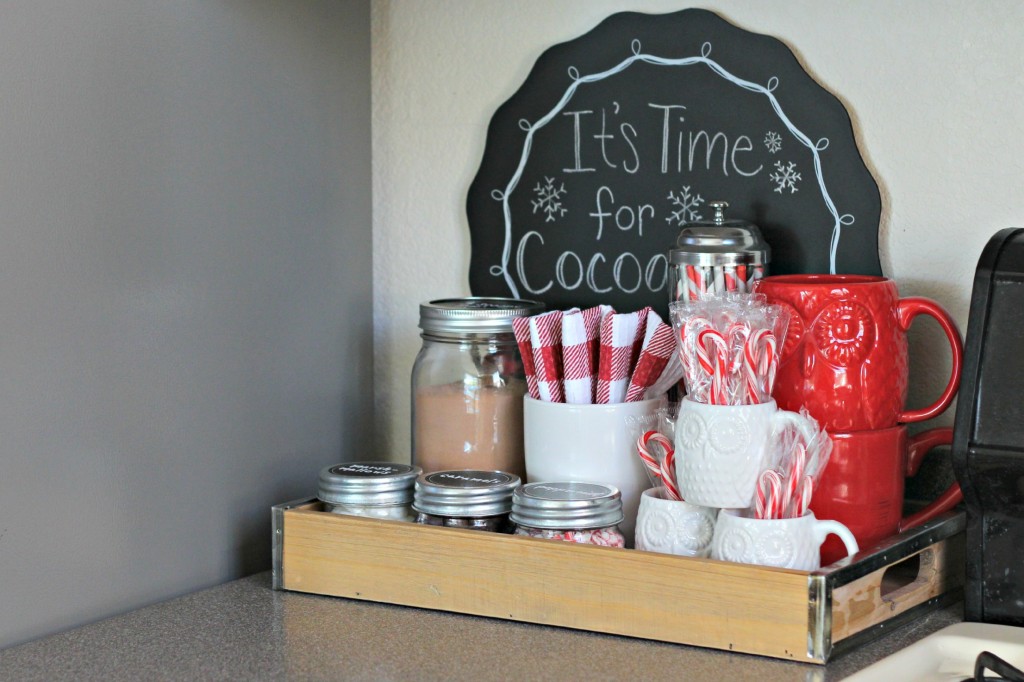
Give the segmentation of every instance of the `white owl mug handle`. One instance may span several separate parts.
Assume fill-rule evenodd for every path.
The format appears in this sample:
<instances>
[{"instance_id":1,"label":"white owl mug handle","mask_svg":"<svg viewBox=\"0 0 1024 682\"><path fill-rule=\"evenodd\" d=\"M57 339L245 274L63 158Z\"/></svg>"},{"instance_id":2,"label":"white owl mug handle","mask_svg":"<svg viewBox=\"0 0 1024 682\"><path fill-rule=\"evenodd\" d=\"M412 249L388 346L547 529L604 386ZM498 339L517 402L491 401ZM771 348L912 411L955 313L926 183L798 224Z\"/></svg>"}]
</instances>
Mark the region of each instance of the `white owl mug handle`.
<instances>
[{"instance_id":1,"label":"white owl mug handle","mask_svg":"<svg viewBox=\"0 0 1024 682\"><path fill-rule=\"evenodd\" d=\"M779 410L774 400L752 405L714 405L696 402L687 396L681 401L676 426L675 439L677 480L683 499L694 504L715 508L747 508L753 505L758 477L766 467L776 439L790 426L807 442L818 432L815 423L797 413Z\"/></svg>"},{"instance_id":2,"label":"white owl mug handle","mask_svg":"<svg viewBox=\"0 0 1024 682\"><path fill-rule=\"evenodd\" d=\"M810 510L799 518L777 519L759 519L751 517L746 511L734 510L722 510L717 519L711 549L711 559L808 571L820 569L820 547L829 535L836 534L843 543L850 557L859 551L858 543L850 530L844 524L831 520L818 520Z\"/></svg>"}]
</instances>

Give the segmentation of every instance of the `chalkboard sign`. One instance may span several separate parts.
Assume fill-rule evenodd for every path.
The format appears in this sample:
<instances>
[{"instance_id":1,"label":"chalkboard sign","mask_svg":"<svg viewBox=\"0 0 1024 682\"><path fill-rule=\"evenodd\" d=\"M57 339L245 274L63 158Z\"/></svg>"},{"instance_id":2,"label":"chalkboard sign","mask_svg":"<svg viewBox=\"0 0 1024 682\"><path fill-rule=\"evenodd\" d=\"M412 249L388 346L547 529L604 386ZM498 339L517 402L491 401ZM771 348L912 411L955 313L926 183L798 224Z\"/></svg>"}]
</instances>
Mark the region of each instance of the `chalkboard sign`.
<instances>
[{"instance_id":1,"label":"chalkboard sign","mask_svg":"<svg viewBox=\"0 0 1024 682\"><path fill-rule=\"evenodd\" d=\"M581 38L546 49L519 90L496 111L489 125L483 161L468 193L467 208L472 244L469 285L474 294L541 299L554 308L609 303L624 311L651 304L662 311L666 303L667 255L685 221L711 219L710 201L728 201L727 217L757 223L773 251L770 272L780 274L803 272L881 274L877 244L880 204L879 190L858 151L847 111L838 99L815 82L780 40L742 30L707 10L690 9L663 15L616 13Z\"/></svg>"}]
</instances>

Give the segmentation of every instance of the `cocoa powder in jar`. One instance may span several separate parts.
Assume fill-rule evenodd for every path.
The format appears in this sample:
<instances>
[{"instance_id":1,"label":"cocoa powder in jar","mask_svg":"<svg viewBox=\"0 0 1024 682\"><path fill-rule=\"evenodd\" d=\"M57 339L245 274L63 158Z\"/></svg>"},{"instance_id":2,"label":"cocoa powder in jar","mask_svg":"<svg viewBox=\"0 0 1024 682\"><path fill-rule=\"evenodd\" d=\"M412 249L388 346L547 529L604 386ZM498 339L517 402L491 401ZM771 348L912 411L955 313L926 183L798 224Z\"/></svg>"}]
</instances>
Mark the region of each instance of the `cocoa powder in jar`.
<instances>
[{"instance_id":1,"label":"cocoa powder in jar","mask_svg":"<svg viewBox=\"0 0 1024 682\"><path fill-rule=\"evenodd\" d=\"M442 385L417 387L414 398L416 418L414 428L417 464L426 472L453 469L504 470L525 479L522 403L526 388L525 380L511 379L502 386L470 386L461 381Z\"/></svg>"}]
</instances>

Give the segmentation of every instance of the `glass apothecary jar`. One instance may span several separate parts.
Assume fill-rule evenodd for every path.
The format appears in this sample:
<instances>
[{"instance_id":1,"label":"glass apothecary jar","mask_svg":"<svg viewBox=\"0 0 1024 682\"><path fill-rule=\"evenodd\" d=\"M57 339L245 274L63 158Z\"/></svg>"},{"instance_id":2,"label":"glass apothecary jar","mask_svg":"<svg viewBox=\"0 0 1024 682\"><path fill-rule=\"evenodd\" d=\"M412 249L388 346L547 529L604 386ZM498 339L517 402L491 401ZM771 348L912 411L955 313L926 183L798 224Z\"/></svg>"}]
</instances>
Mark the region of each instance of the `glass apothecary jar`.
<instances>
[{"instance_id":1,"label":"glass apothecary jar","mask_svg":"<svg viewBox=\"0 0 1024 682\"><path fill-rule=\"evenodd\" d=\"M422 474L415 482L413 509L417 514L415 521L420 524L471 529L510 534L514 528L509 518L514 490L521 484L521 478L508 472L459 469Z\"/></svg>"},{"instance_id":2,"label":"glass apothecary jar","mask_svg":"<svg viewBox=\"0 0 1024 682\"><path fill-rule=\"evenodd\" d=\"M412 462L427 472L466 468L510 472L522 478L525 474L522 409L526 387L525 374L512 326L513 318L531 316L543 311L544 305L536 301L502 298L474 297L436 300L420 305L421 347L412 371Z\"/></svg>"},{"instance_id":3,"label":"glass apothecary jar","mask_svg":"<svg viewBox=\"0 0 1024 682\"><path fill-rule=\"evenodd\" d=\"M366 517L410 521L415 520L411 505L414 495L414 485L417 478L422 472L418 466L380 462L354 462L334 465L321 470L318 482L318 498L323 504L325 511Z\"/></svg>"},{"instance_id":4,"label":"glass apothecary jar","mask_svg":"<svg viewBox=\"0 0 1024 682\"><path fill-rule=\"evenodd\" d=\"M620 492L616 487L608 485L576 482L540 482L520 486L514 493L510 518L516 525L515 534L585 544L615 547L625 547L625 538L618 526L623 518Z\"/></svg>"}]
</instances>

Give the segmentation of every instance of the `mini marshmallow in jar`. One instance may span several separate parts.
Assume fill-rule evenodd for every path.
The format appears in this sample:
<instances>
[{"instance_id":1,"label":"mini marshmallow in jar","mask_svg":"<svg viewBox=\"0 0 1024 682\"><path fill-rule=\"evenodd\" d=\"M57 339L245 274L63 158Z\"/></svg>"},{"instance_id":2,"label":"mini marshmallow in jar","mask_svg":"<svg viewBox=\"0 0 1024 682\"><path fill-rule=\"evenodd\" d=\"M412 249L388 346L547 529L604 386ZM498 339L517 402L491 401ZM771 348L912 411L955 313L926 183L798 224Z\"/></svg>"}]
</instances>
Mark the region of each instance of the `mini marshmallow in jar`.
<instances>
[{"instance_id":1,"label":"mini marshmallow in jar","mask_svg":"<svg viewBox=\"0 0 1024 682\"><path fill-rule=\"evenodd\" d=\"M326 511L374 518L412 521L413 487L416 479L423 471L417 466L379 462L356 462L333 465L320 471L317 496L324 505Z\"/></svg>"},{"instance_id":2,"label":"mini marshmallow in jar","mask_svg":"<svg viewBox=\"0 0 1024 682\"><path fill-rule=\"evenodd\" d=\"M726 220L724 213L729 204L722 201L708 203L715 213L711 221L692 221L684 224L677 239L676 247L669 251L669 301L693 301L730 292L749 293L755 280L766 276L771 251L756 225L742 220Z\"/></svg>"},{"instance_id":3,"label":"mini marshmallow in jar","mask_svg":"<svg viewBox=\"0 0 1024 682\"><path fill-rule=\"evenodd\" d=\"M511 519L516 525L516 535L558 540L576 543L615 547L625 547L625 539L618 526L623 518L621 496L618 489L609 485L575 482L537 482L520 486L513 495Z\"/></svg>"}]
</instances>

